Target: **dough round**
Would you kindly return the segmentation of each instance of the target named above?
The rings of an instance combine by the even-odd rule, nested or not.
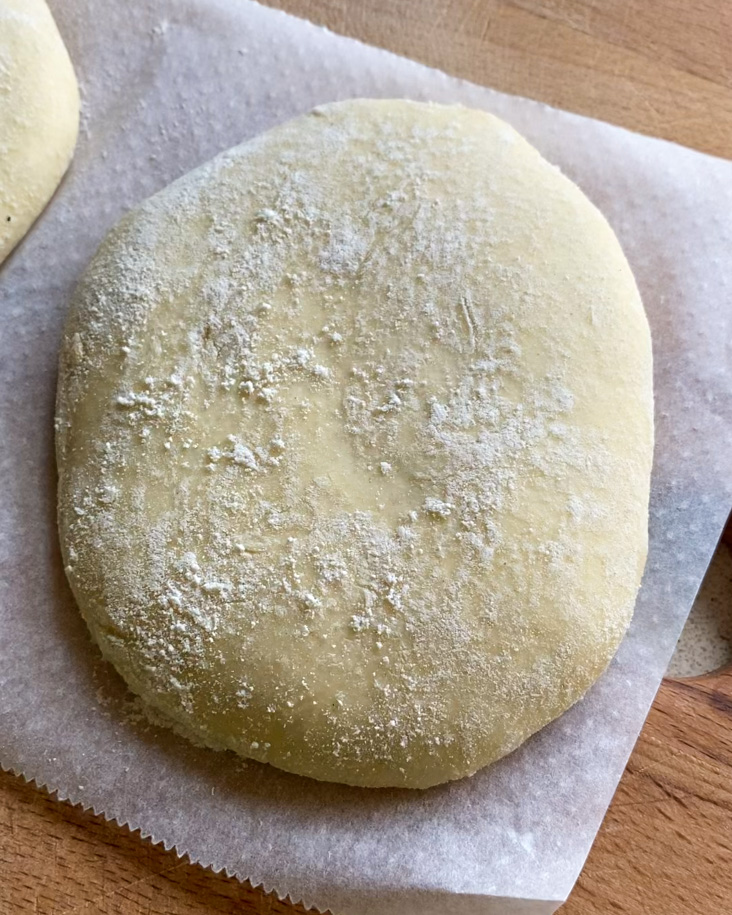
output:
[[[581,697],[610,661],[629,623],[645,560],[652,439],[651,349],[648,326],[632,274],[606,221],[578,189],[507,125],[482,111],[401,101],[358,100],[325,106],[223,154],[148,200],[120,222],[100,248],[77,291],[63,343],[57,416],[60,530],[68,577],[95,639],[135,692],[190,735],[296,773],[358,785],[424,787],[465,776],[506,754]]]
[[[0,264],[21,239],[52,196],[71,160],[78,132],[79,106],[78,88],[70,59],[50,12],[44,0],[0,0],[0,220]]]

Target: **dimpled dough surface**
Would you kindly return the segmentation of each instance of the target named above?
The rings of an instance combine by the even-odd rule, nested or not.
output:
[[[79,92],[70,59],[48,8],[44,0],[0,0],[0,263],[6,257],[25,234],[54,192],[69,164],[77,137],[79,113]]]
[[[66,328],[61,363],[57,424],[60,529],[67,574],[95,639],[135,692],[184,733],[302,775],[360,785],[424,787],[470,774],[513,749],[576,701],[608,665],[629,623],[645,560],[652,437],[651,351],[648,326],[631,272],[610,227],[582,193],[507,125],[482,111],[407,102],[361,100],[326,106],[225,153],[143,203],[109,234],[79,286]]]

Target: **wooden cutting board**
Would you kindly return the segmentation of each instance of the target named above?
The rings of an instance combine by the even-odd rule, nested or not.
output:
[[[466,78],[732,158],[732,3],[725,0],[396,0],[266,0],[272,5]],[[730,915],[732,911],[732,671],[690,680],[664,680],[583,873],[561,915]],[[123,830],[57,801],[10,775],[0,773],[0,915],[71,915],[202,915],[206,913],[289,915],[302,910],[191,864]]]

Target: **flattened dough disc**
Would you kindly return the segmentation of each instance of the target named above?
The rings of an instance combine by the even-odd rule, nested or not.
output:
[[[629,623],[645,560],[652,439],[651,349],[648,326],[632,275],[610,227],[582,193],[507,125],[484,112],[410,102],[360,100],[326,106],[225,153],[172,185],[128,215],[103,244],[76,293],[63,346],[58,403],[59,517],[68,577],[95,638],[137,694],[197,739],[308,776],[360,785],[424,787],[470,774],[510,751],[577,700],[606,668]]]
[[[79,113],[78,88],[70,59],[48,8],[44,0],[0,0],[0,264],[25,234],[50,199],[69,165],[77,138]]]

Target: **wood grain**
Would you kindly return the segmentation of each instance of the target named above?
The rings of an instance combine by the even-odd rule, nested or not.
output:
[[[269,4],[480,83],[513,92],[732,158],[732,4],[727,0],[343,0],[268,0]],[[561,915],[728,915],[732,910],[732,674],[721,674],[693,681],[664,681],[576,889]],[[15,777],[0,772],[0,915],[78,915],[202,915],[206,913],[250,913],[254,915],[290,915],[304,910],[191,864],[113,825],[59,802]]]
[[[317,22],[334,30],[413,58],[453,74],[508,92],[522,95],[724,156],[732,154],[732,2],[723,0],[474,0],[263,0],[268,4]]]

